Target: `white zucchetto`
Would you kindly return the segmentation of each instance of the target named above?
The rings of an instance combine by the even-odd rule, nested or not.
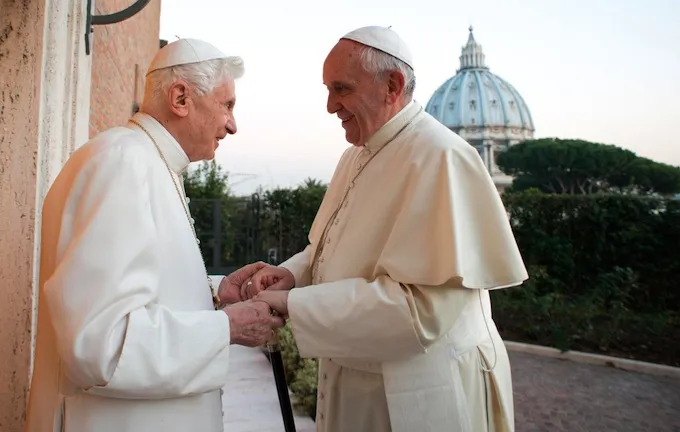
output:
[[[348,39],[379,50],[384,52],[404,62],[412,69],[414,69],[413,61],[410,49],[397,33],[389,27],[373,26],[367,26],[351,31],[340,39]]]
[[[197,63],[217,59],[226,59],[229,64],[233,79],[240,78],[244,72],[244,63],[241,57],[235,56],[228,56],[211,44],[197,39],[180,39],[168,44],[159,50],[152,61],[146,75],[154,71],[174,66]]]

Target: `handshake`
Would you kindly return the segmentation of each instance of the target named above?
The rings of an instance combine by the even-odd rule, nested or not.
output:
[[[251,347],[261,346],[267,343],[273,335],[275,330],[285,325],[285,318],[288,314],[287,301],[289,290],[295,286],[294,276],[285,268],[273,266],[260,262],[247,265],[225,277],[218,288],[218,295],[222,306],[226,305],[222,310],[229,316],[230,325],[231,343]]]

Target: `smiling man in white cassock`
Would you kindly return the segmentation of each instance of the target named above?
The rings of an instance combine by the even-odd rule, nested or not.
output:
[[[75,151],[51,187],[43,206],[37,344],[27,418],[27,432],[215,432],[223,430],[221,391],[226,382],[231,344],[256,346],[264,344],[284,321],[273,316],[267,303],[255,301],[238,302],[242,283],[265,264],[255,263],[225,277],[209,277],[200,252],[181,178],[190,162],[213,158],[220,139],[237,131],[234,118],[235,80],[243,74],[243,61],[238,57],[228,56],[206,42],[182,38],[159,50],[149,69],[141,111],[133,116],[127,125],[106,130]]]
[[[323,80],[328,89],[327,111],[340,117],[350,147],[343,153],[309,234],[310,246],[277,267],[265,267],[242,286],[242,296],[263,299],[282,314],[287,314],[301,357],[319,357],[317,430],[321,432],[494,432],[515,430],[511,373],[507,352],[492,318],[489,290],[518,286],[528,277],[500,197],[476,149],[425,112],[413,98],[415,83],[412,57],[404,41],[390,28],[364,27],[344,35],[327,56],[323,70]]]

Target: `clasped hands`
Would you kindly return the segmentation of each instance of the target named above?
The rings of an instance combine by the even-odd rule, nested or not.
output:
[[[219,286],[218,295],[222,304],[228,305],[223,310],[228,315],[230,322],[231,343],[252,347],[266,344],[273,334],[274,329],[282,327],[285,323],[284,319],[288,315],[287,302],[289,290],[294,287],[295,281],[293,276],[286,268],[272,266],[262,262],[258,262],[247,265],[225,277]]]

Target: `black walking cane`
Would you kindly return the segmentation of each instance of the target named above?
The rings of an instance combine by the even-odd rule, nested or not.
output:
[[[296,432],[293,412],[288,390],[279,339],[278,331],[274,330],[272,339],[267,345],[270,360],[272,367],[276,385],[279,402],[283,420],[285,432]]]
[[[267,345],[270,360],[275,380],[280,408],[284,425],[284,432],[296,432],[293,412],[288,390],[281,350],[278,331],[274,329],[272,338]],[[269,250],[267,262],[273,265],[277,262],[276,250]],[[272,314],[279,315],[275,310]]]

